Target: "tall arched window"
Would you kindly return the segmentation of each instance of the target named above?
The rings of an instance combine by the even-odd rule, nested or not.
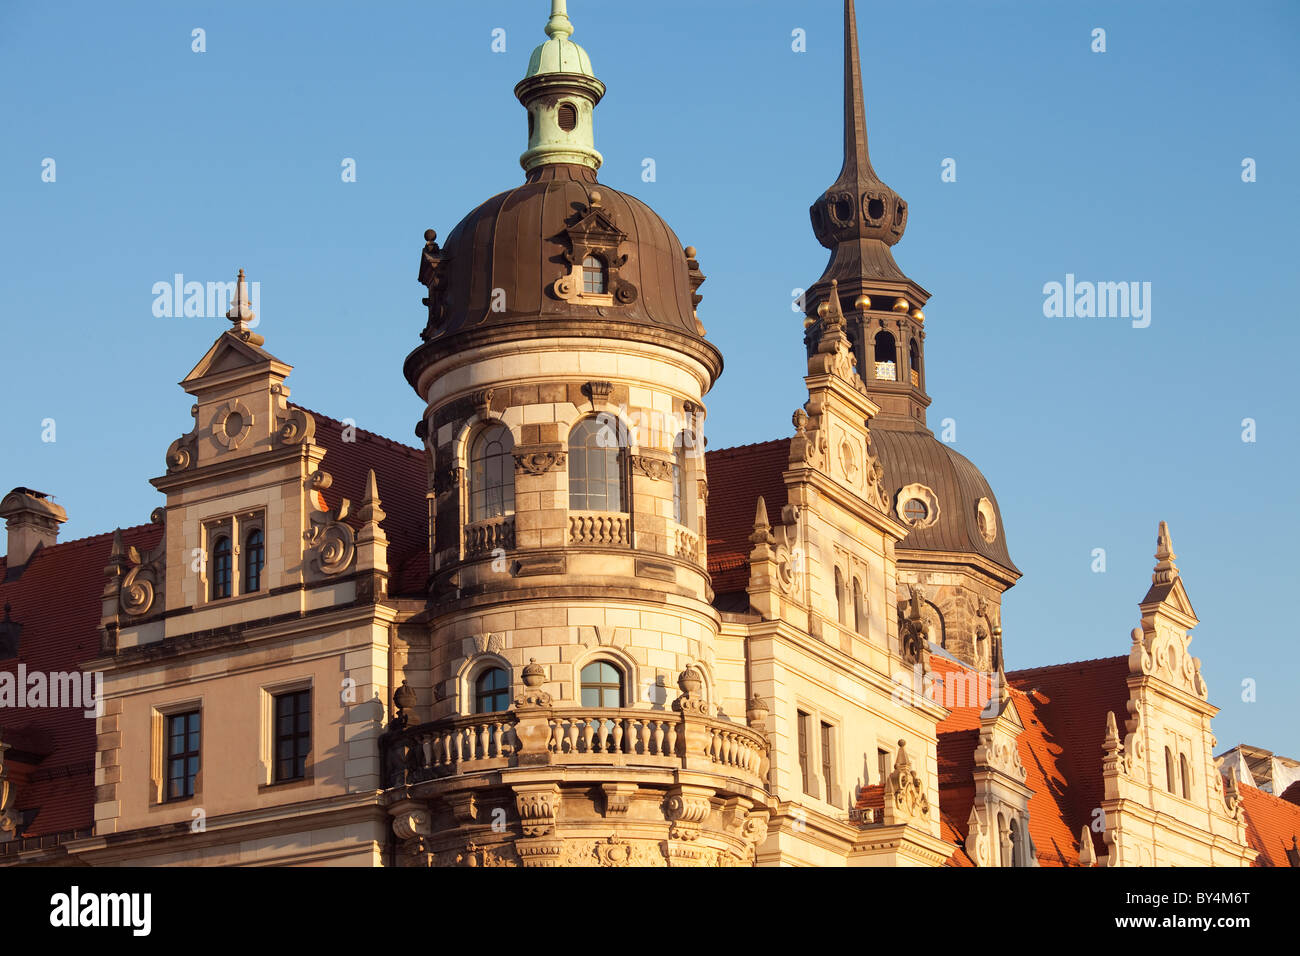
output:
[[[894,337],[891,333],[882,330],[874,337],[875,379],[893,381],[897,380],[897,362],[896,345]]]
[[[586,419],[572,428],[569,440],[568,466],[570,510],[627,511],[624,474],[626,457],[619,436],[613,428],[594,419]]]
[[[248,533],[245,539],[244,568],[242,587],[244,593],[259,592],[261,583],[261,576],[265,561],[265,551],[263,531],[256,527]]]
[[[837,567],[834,573],[835,599],[837,607],[837,619],[840,624],[845,624],[846,620],[845,591],[844,580],[841,570]]]
[[[475,681],[474,713],[488,713],[507,710],[509,706],[509,679],[505,669],[494,667],[483,672]]]
[[[910,342],[908,351],[909,355],[909,368],[911,384],[915,387],[920,387],[920,364],[919,349],[916,338],[912,338]]]
[[[1172,753],[1169,747],[1165,747],[1164,751],[1166,768],[1167,782],[1167,789],[1171,794],[1176,793],[1175,780],[1175,768]]]
[[[1014,867],[1022,866],[1024,858],[1022,834],[1016,818],[1012,817],[1009,822],[1009,837],[1011,852],[1010,865]]]
[[[1000,812],[997,817],[998,861],[998,865],[1004,867],[1012,866],[1012,847],[1009,827],[1005,815]]]
[[[685,433],[681,433],[677,437],[675,444],[672,471],[673,493],[673,506],[674,520],[680,524],[684,524],[686,520],[686,504],[688,499],[686,492],[687,476],[685,440]]]
[[[852,592],[854,627],[855,632],[859,634],[865,634],[866,617],[860,581],[855,577],[852,584]]]
[[[1190,787],[1190,766],[1186,756],[1181,753],[1179,758],[1180,768],[1181,791],[1183,799],[1191,800]]]
[[[623,679],[622,671],[612,663],[602,660],[589,663],[583,667],[580,674],[581,690],[581,706],[586,707],[616,708],[624,706]]]
[[[223,534],[216,538],[213,545],[211,561],[211,586],[213,599],[225,598],[231,596],[232,578],[232,550],[230,536]]]
[[[608,282],[606,266],[602,259],[594,255],[587,255],[583,261],[583,292],[590,294],[606,294]]]
[[[470,456],[470,521],[479,521],[514,513],[514,482],[513,437],[508,426],[497,424],[484,429],[473,439]]]

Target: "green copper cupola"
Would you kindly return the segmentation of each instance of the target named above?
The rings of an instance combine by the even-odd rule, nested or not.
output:
[[[525,77],[515,87],[515,95],[528,111],[528,148],[520,157],[521,166],[527,171],[546,164],[571,163],[598,169],[604,160],[594,145],[594,108],[606,92],[604,84],[596,78],[586,51],[568,38],[574,33],[564,0],[552,0],[550,17],[544,29],[549,39],[533,51]]]

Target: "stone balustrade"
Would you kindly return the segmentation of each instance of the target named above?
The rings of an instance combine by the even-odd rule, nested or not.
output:
[[[629,547],[631,543],[631,521],[629,514],[614,512],[572,511],[569,515],[569,543],[573,545],[584,545]]]
[[[517,766],[594,766],[669,768],[713,772],[739,779],[752,786],[764,788],[768,769],[768,748],[763,734],[746,726],[692,713],[615,708],[521,706],[511,711],[452,718],[386,733],[382,741],[388,786],[415,784],[444,777]]]
[[[676,531],[676,536],[675,556],[697,563],[699,559],[699,537],[684,528],[678,527]]]
[[[489,554],[499,549],[508,551],[514,549],[514,532],[515,528],[513,515],[505,515],[468,524],[464,527],[465,555],[467,559]]]

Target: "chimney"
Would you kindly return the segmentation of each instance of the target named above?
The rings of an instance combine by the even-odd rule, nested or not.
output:
[[[59,525],[67,520],[67,514],[64,509],[50,500],[48,495],[28,488],[19,487],[6,494],[0,504],[0,517],[5,518],[8,537],[6,569],[10,571],[24,567],[38,548],[56,543]]]

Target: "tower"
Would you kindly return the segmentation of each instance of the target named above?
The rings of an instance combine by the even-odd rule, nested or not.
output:
[[[423,342],[405,361],[405,376],[427,405],[417,429],[428,455],[431,559],[427,610],[399,634],[398,658],[408,677],[387,749],[394,789],[391,807],[405,862],[549,865],[616,857],[648,863],[734,863],[747,859],[762,827],[766,744],[746,723],[743,666],[719,661],[714,648],[720,625],[706,571],[703,401],[723,364],[695,313],[702,275],[694,255],[642,201],[598,183],[592,112],[605,91],[585,51],[574,42],[564,0],[554,0],[545,34],[515,92],[529,116],[524,182],[478,205],[440,245],[428,231],[419,276],[429,292]]]
[[[843,159],[839,176],[809,208],[815,237],[831,252],[824,273],[806,292],[805,344],[811,358],[822,340],[826,317],[841,315],[867,395],[880,409],[871,420],[872,450],[878,456],[894,515],[912,530],[897,546],[899,630],[917,626],[908,623],[909,605],[916,604],[929,639],[973,667],[991,670],[1001,668],[1000,595],[1021,576],[1009,554],[996,497],[982,473],[946,441],[937,440],[925,421],[930,399],[925,369],[926,318],[922,310],[930,294],[901,270],[891,252],[907,226],[907,203],[877,175],[869,156],[854,2],[845,0]]]

